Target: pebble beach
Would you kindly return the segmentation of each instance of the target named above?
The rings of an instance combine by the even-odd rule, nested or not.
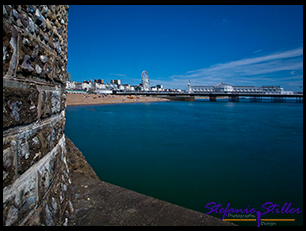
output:
[[[164,99],[150,96],[135,96],[131,95],[131,96],[110,95],[105,95],[87,94],[67,94],[66,97],[67,106],[80,105],[87,105],[106,104],[127,103],[148,102],[152,102],[169,101],[168,99]]]

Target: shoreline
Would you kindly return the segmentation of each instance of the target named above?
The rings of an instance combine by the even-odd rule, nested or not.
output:
[[[106,96],[93,94],[66,94],[66,98],[67,106],[91,105],[112,104],[129,103],[150,102],[163,102],[170,101],[169,99],[165,99],[156,97],[148,96],[135,96],[131,95],[131,96],[109,95]]]

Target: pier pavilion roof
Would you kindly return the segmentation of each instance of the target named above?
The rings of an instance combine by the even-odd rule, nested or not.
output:
[[[226,87],[232,86],[232,85],[221,82],[221,83],[214,86],[215,88]]]

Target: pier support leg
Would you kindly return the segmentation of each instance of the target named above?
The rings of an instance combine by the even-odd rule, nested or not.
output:
[[[285,97],[271,97],[271,102],[286,102]]]
[[[258,96],[254,96],[250,98],[250,101],[253,102],[262,102],[262,97]]]
[[[216,101],[216,96],[209,96],[209,100],[212,101]]]
[[[301,97],[296,97],[296,102],[299,103],[303,103],[303,98]]]
[[[239,96],[229,96],[229,102],[239,102]]]

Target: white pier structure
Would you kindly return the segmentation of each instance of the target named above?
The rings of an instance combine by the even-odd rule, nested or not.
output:
[[[188,93],[253,93],[274,94],[293,94],[293,92],[291,91],[284,91],[284,89],[279,86],[264,86],[260,87],[250,86],[232,86],[232,85],[221,82],[221,83],[214,86],[191,86],[189,82],[188,85]]]

